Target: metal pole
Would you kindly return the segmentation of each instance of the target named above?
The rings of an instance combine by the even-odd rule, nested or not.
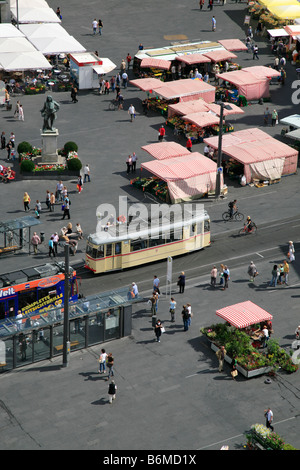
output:
[[[70,350],[69,333],[69,245],[65,244],[64,250],[65,258],[65,271],[64,294],[64,316],[63,337],[63,366],[66,367],[68,366]]]
[[[16,0],[16,5],[17,21],[17,27],[19,30],[19,0]]]
[[[223,112],[224,102],[220,103],[220,116],[219,133],[218,146],[217,167],[216,184],[215,197],[219,199],[221,192],[221,173],[220,169],[222,166],[222,158],[221,160],[222,152],[222,143],[223,123]]]

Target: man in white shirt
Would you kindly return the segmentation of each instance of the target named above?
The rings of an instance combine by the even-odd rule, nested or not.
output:
[[[124,70],[124,73],[122,75],[122,83],[124,88],[127,88],[128,75]]]
[[[97,29],[98,23],[96,19],[94,19],[92,23],[93,30],[93,34],[95,35],[97,31]]]
[[[135,119],[135,107],[131,104],[128,110],[128,115],[129,113],[131,121],[132,123],[133,119]]]
[[[84,182],[85,184],[87,178],[88,182],[90,182],[90,173],[89,164],[86,164],[84,167]]]

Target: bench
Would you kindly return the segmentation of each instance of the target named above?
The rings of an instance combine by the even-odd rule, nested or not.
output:
[[[13,246],[1,247],[0,248],[0,254],[7,253],[12,251],[14,252],[19,249],[20,249],[19,246],[15,245],[11,245]]]
[[[56,351],[60,351],[63,350],[63,345],[59,345],[54,347]],[[70,344],[71,347],[76,346],[79,344],[79,341],[72,341]]]

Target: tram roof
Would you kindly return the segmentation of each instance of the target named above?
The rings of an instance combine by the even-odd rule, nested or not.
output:
[[[179,222],[172,222],[167,218],[162,218],[161,220],[151,221],[147,221],[143,219],[134,219],[134,223],[132,225],[135,229],[140,223],[141,230],[132,230],[131,228],[131,224],[121,224],[107,226],[103,226],[107,229],[90,235],[87,240],[96,245],[111,243],[115,243],[128,240],[133,240],[157,237],[160,233],[172,230],[180,229],[184,226],[203,221],[209,220],[209,214],[204,210],[193,216],[192,214],[188,217],[181,218]],[[147,228],[143,227],[147,226]]]

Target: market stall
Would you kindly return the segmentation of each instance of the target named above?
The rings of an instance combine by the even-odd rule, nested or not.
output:
[[[291,131],[300,128],[300,115],[298,114],[294,114],[279,120],[280,124],[286,125],[289,126],[289,130]]]
[[[223,39],[225,40],[220,40],[218,41],[226,50],[231,52],[238,51],[247,51],[248,49],[246,45],[241,40],[237,39]]]
[[[83,52],[81,53],[74,53],[70,54],[70,75],[77,85],[78,89],[90,89],[99,87],[99,77],[108,73],[116,68],[116,66],[110,59],[106,58],[99,58],[96,54],[89,52]]]
[[[193,70],[194,74],[196,67],[203,76],[206,71],[209,71],[210,68],[208,64],[212,61],[207,57],[201,53],[194,53],[192,54],[186,54],[180,55],[176,57],[176,61],[179,62],[181,69],[181,77],[188,77]]]
[[[198,142],[198,141],[203,142],[203,138],[211,135],[215,135],[219,133],[219,128],[220,118],[215,113],[208,111],[204,112],[200,112],[188,114],[183,116],[183,119],[185,123],[185,136],[191,138],[193,143]]]
[[[190,152],[183,146],[176,142],[159,142],[142,146],[141,149],[145,151],[153,157],[158,160],[163,160],[171,158],[183,156],[190,155]]]
[[[242,69],[225,73],[217,74],[218,78],[223,81],[226,89],[222,88],[222,92],[225,96],[226,100],[239,102],[239,96],[245,97],[246,102],[263,98],[269,97],[269,80],[266,78],[258,78],[250,73],[246,72]],[[227,85],[226,82],[231,85],[231,90],[229,86],[229,92],[226,92]]]
[[[239,179],[243,174],[246,184],[253,183],[258,187],[280,181],[282,176],[296,173],[297,169],[298,155],[298,151],[270,136],[266,133],[257,128],[253,128],[245,130],[239,131],[224,135],[222,139],[222,151],[228,158],[226,165],[226,170],[229,176],[233,179]],[[218,136],[204,139],[205,143],[214,149],[218,149]]]
[[[140,68],[143,69],[141,74],[145,77],[149,77],[160,78],[165,81],[167,77],[166,73],[170,70],[171,66],[171,61],[163,59],[159,59],[150,57],[145,57],[147,58],[143,58],[140,64]]]
[[[201,97],[204,101],[209,103],[215,101],[215,87],[200,80],[182,79],[172,82],[165,83],[162,87],[152,89],[154,94],[155,93],[167,100],[187,101],[194,100]]]
[[[215,74],[222,72],[225,72],[233,70],[237,70],[240,66],[232,60],[237,59],[237,57],[234,53],[224,49],[220,50],[216,50],[208,52],[203,55],[210,59],[213,64],[211,71]]]
[[[247,301],[241,302],[236,304],[225,307],[216,311],[216,315],[222,318],[229,323],[237,328],[241,329],[253,325],[258,324],[265,321],[270,321],[274,318],[272,315],[251,301]]]
[[[165,202],[172,203],[177,203],[200,198],[204,195],[215,191],[217,166],[215,162],[199,153],[195,152],[187,155],[142,163],[141,166],[142,170],[146,170],[154,176],[150,178],[138,178],[132,181],[133,185],[151,193]],[[223,180],[221,177],[221,186],[223,191]]]

